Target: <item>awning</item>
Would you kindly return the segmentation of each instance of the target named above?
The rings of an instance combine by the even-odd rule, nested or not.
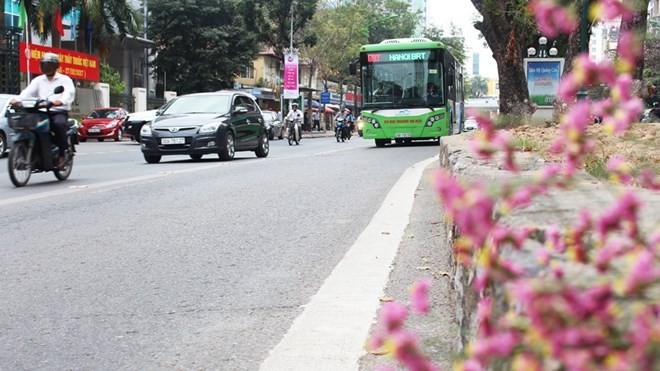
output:
[[[325,109],[324,113],[333,114],[336,112],[330,108],[326,106]],[[314,112],[318,111],[318,109],[314,107],[312,109],[313,113]]]
[[[321,105],[318,101],[314,100],[312,100],[312,108],[316,108],[318,109]],[[303,107],[306,107],[308,102],[308,100],[307,99],[303,99]]]
[[[249,92],[257,98],[265,100],[275,100],[275,96],[273,91],[271,90],[273,89],[263,88],[252,88]]]

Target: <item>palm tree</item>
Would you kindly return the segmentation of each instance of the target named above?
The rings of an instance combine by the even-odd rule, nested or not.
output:
[[[98,50],[100,56],[105,57],[109,52],[112,39],[117,36],[124,37],[128,34],[136,34],[140,29],[140,16],[127,0],[66,0],[62,1],[52,0],[40,0],[36,6],[30,1],[23,0],[26,6],[28,17],[32,25],[43,24],[43,28],[33,26],[42,39],[52,35],[53,46],[60,45],[60,34],[55,31],[55,14],[59,7],[61,15],[65,15],[76,9],[80,10],[80,16],[77,24],[71,27],[78,27],[78,33],[76,50],[85,50],[86,39],[90,40],[89,50]]]
[[[473,76],[470,82],[470,96],[478,98],[483,96],[487,94],[488,90],[488,83],[486,79],[481,76],[477,75]]]

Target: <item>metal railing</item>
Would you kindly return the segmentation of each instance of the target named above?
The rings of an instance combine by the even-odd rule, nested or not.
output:
[[[13,94],[17,94],[21,92],[20,79],[21,77],[19,67],[19,44],[23,30],[20,28],[10,27],[0,28],[0,93]]]
[[[166,101],[164,98],[156,97],[148,97],[147,100],[147,110],[157,109],[164,105]]]
[[[116,95],[110,94],[110,106],[115,107],[120,107],[124,108],[127,112],[134,112],[134,104],[135,98],[131,95]]]

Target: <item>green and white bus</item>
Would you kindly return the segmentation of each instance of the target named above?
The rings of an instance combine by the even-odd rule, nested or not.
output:
[[[363,125],[363,138],[374,139],[377,147],[382,147],[394,140],[397,143],[407,143],[413,140],[439,140],[439,137],[460,133],[464,114],[463,74],[461,65],[452,55],[443,43],[423,38],[413,39],[392,39],[373,44],[362,46],[359,57],[359,69],[362,91],[361,110]]]

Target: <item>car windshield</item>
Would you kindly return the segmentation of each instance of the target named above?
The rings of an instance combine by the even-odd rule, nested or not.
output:
[[[3,97],[0,97],[0,109],[5,106],[5,104],[8,99]]]
[[[223,114],[230,112],[230,97],[226,95],[193,95],[178,97],[169,104],[162,113],[162,115],[186,114],[203,113]]]
[[[106,118],[113,119],[118,117],[120,113],[116,110],[93,110],[89,115],[90,118]]]

